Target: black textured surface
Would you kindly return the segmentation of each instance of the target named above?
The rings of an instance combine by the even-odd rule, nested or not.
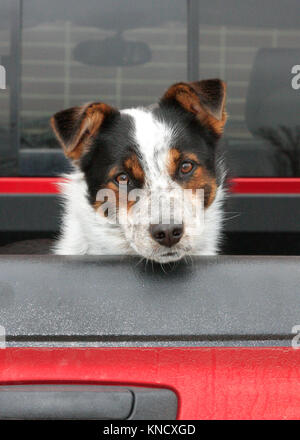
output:
[[[299,293],[300,277],[300,257],[194,257],[192,262],[163,267],[148,265],[138,259],[126,257],[107,257],[7,256],[0,258],[0,324],[6,328],[7,346],[192,346],[221,345],[229,346],[242,345],[290,345],[292,337],[291,331],[293,326],[300,323]]]
[[[105,387],[93,385],[12,385],[8,386],[0,386],[0,420],[10,419],[31,420],[62,420],[79,419],[84,420],[127,419],[131,412],[133,404],[133,395],[128,389],[119,387]]]
[[[134,420],[142,419],[147,420],[168,420],[176,418],[177,410],[177,397],[171,390],[158,388],[128,387],[92,385],[65,385],[50,384],[46,385],[16,385],[0,386],[0,420],[14,419],[27,420]]]

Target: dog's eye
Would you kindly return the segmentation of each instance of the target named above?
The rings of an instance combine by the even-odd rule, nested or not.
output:
[[[118,184],[120,185],[124,184],[128,184],[130,179],[129,180],[129,176],[125,173],[120,173],[115,179]]]
[[[180,173],[184,175],[189,174],[194,168],[194,164],[190,161],[185,161],[181,163],[180,168]]]

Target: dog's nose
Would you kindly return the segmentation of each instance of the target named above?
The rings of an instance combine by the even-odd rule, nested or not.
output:
[[[160,244],[167,247],[171,247],[180,241],[183,234],[183,224],[154,224],[150,226],[150,233],[154,240]]]

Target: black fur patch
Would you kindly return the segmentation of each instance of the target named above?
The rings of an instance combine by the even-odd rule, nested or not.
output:
[[[171,146],[171,148],[175,148],[182,152],[187,152],[194,153],[198,158],[200,164],[207,169],[212,176],[216,176],[216,168],[215,164],[216,152],[216,147],[217,143],[216,139],[207,128],[202,126],[193,115],[185,111],[178,105],[176,103],[168,104],[162,103],[153,111],[155,118],[171,126],[176,127],[176,134],[174,138],[174,142]]]
[[[125,159],[136,150],[134,135],[134,124],[132,118],[128,115],[122,115],[119,113],[106,119],[101,128],[88,153],[84,155],[81,161],[80,166],[85,175],[91,204],[95,202],[97,192],[108,180],[109,171],[116,166],[121,166]]]

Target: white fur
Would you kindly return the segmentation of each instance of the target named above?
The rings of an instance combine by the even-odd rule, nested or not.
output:
[[[68,181],[60,185],[64,202],[64,213],[62,225],[61,236],[54,249],[55,254],[89,254],[108,255],[135,254],[162,262],[173,261],[182,257],[187,254],[200,255],[213,255],[217,253],[222,223],[222,204],[224,196],[222,185],[218,188],[215,200],[204,212],[204,231],[196,237],[189,237],[187,232],[176,247],[176,255],[172,257],[162,257],[162,247],[153,241],[149,233],[149,225],[135,227],[130,222],[124,226],[111,224],[107,219],[102,216],[90,205],[87,195],[87,186],[82,172],[74,168],[74,172],[67,176]],[[135,127],[135,137],[139,150],[141,163],[145,173],[145,186],[148,191],[158,192],[179,188],[178,184],[172,180],[167,171],[167,163],[168,151],[172,144],[172,136],[176,131],[176,127],[170,127],[156,120],[150,111],[143,109],[122,110],[134,119]]]

